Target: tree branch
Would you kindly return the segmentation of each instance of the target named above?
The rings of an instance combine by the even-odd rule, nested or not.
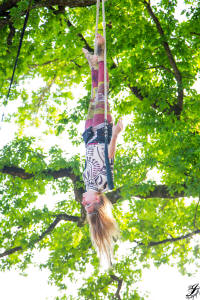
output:
[[[15,177],[19,177],[23,179],[29,179],[34,177],[34,174],[28,173],[23,169],[18,167],[16,167],[4,166],[3,169],[0,169],[0,172],[6,174],[11,175]],[[55,179],[66,177],[72,178],[74,179],[75,174],[74,176],[73,170],[70,166],[69,168],[61,168],[61,169],[56,171],[51,169],[45,170],[41,173],[45,175],[46,176],[51,176]]]
[[[10,255],[14,253],[22,250],[22,249],[21,245],[20,247],[17,247],[7,250],[4,252],[0,254],[0,258]]]
[[[39,67],[41,67],[51,64],[58,62],[62,62],[62,60],[56,59],[52,60],[50,60],[45,62],[41,64],[33,64],[29,65],[29,68],[32,69]],[[71,62],[75,64],[78,68],[79,68],[83,67],[76,62],[76,58],[72,60],[69,60],[69,62]]]
[[[43,7],[46,7],[52,10],[54,10],[53,11],[55,15],[60,14],[64,14],[65,12],[65,7],[71,7],[69,8],[80,7],[84,7],[89,6],[96,5],[96,0],[47,0],[49,1],[42,0],[44,1],[35,1],[31,8],[32,9]],[[9,10],[13,7],[15,7],[20,0],[12,0],[4,2],[1,6],[0,4],[0,16],[3,16],[4,18],[0,20],[0,27],[2,27],[8,24],[10,24],[10,19]],[[77,33],[78,37],[84,42],[85,46],[85,47],[89,52],[93,52],[94,50],[89,45],[86,40],[81,33]],[[69,20],[65,19],[66,23],[67,23],[68,27],[74,27],[74,26]],[[57,10],[52,6],[57,5],[59,9]],[[24,12],[26,11],[22,12],[22,16],[26,13]],[[77,66],[79,67],[78,63]],[[110,26],[110,24],[107,25]]]
[[[55,59],[47,61],[42,64],[33,64],[29,65],[29,68],[35,68],[43,66],[54,63],[60,60],[58,59]]]
[[[34,244],[39,242],[40,241],[54,229],[60,221],[65,220],[63,221],[79,222],[80,218],[77,216],[72,216],[65,214],[61,214],[57,215],[55,220],[54,221],[47,229],[47,230],[42,233],[39,237]]]
[[[135,197],[147,199],[150,198],[160,198],[173,199],[181,197],[184,197],[185,195],[184,191],[180,192],[175,192],[172,194],[169,193],[168,188],[166,185],[156,185],[154,186],[154,190],[152,190],[143,195],[139,192],[142,185],[133,185],[132,187],[133,189],[132,196]],[[112,191],[107,193],[107,197],[109,198],[112,203],[116,203],[116,202],[121,200],[122,199],[121,194],[121,190],[123,187],[121,188],[116,189],[118,190]]]
[[[64,15],[65,13],[65,7],[63,6],[59,6],[59,8],[57,11],[54,7],[50,6],[50,8],[53,12],[55,15],[62,14]],[[84,42],[85,46],[86,49],[90,52],[94,52],[94,51],[89,45],[86,40],[81,33],[78,33],[77,36]],[[68,27],[71,28],[69,27],[75,28],[75,26],[69,21],[71,20],[67,20],[65,17],[64,19]]]
[[[4,1],[0,6],[0,16],[8,10],[9,10],[13,7],[15,7],[18,2],[22,0],[10,0],[8,1]]]
[[[94,52],[94,49],[90,47],[86,40],[81,33],[78,33],[77,35],[81,40],[82,41],[84,42],[85,46],[86,49],[90,52]],[[75,27],[70,21],[65,19],[66,22],[69,28],[72,27],[74,27],[75,29]]]
[[[15,27],[14,27],[12,22],[10,22],[9,25],[10,30],[9,34],[7,38],[7,45],[10,46],[12,45],[12,41],[15,34]]]
[[[117,290],[115,294],[115,296],[117,299],[121,299],[120,294],[121,286],[122,288],[123,279],[121,279],[117,276],[113,274],[114,275],[110,275],[111,279],[118,282],[118,285]]]
[[[147,247],[150,247],[159,245],[167,243],[170,243],[185,239],[190,238],[195,235],[200,233],[200,230],[198,229],[194,231],[185,235],[178,237],[174,238],[166,239],[159,241],[152,241],[147,244]],[[135,241],[138,245],[139,246],[146,246],[145,244],[141,242]]]
[[[6,174],[11,175],[15,177],[19,177],[23,179],[29,179],[35,176],[34,175],[34,174],[29,173],[25,172],[25,170],[21,168],[17,167],[4,166],[3,169],[0,169],[0,172]]]
[[[172,194],[169,193],[168,188],[166,185],[156,185],[154,186],[154,190],[152,190],[146,193],[146,195],[142,195],[138,192],[136,191],[140,191],[141,185],[133,185],[133,197],[146,198],[165,198],[172,199],[180,197],[184,197],[185,195],[184,191],[179,192],[175,192]],[[70,167],[67,168],[62,168],[59,170],[55,170],[47,169],[41,172],[42,175],[47,176],[51,176],[55,179],[66,177],[68,177],[73,181],[75,190],[75,194],[78,200],[82,198],[81,194],[84,192],[82,188],[76,188],[76,182],[82,182],[82,179],[74,173],[73,169]],[[25,172],[25,170],[21,168],[17,167],[4,166],[3,169],[0,169],[0,172],[6,174],[13,176],[19,177],[25,180],[28,179],[33,178],[34,174],[29,173]],[[121,191],[121,188],[118,188],[117,190],[110,192],[107,193],[108,198],[110,199],[112,203],[116,203],[117,201],[122,199],[121,194],[120,196]]]
[[[183,105],[183,100],[184,94],[182,82],[182,76],[178,68],[170,48],[168,43],[166,40],[164,32],[160,23],[158,19],[154,13],[150,5],[147,1],[143,0],[144,3],[149,13],[156,25],[157,30],[162,39],[162,43],[164,48],[170,64],[174,72],[175,80],[176,78],[178,88],[178,92],[177,103],[173,106],[175,114],[179,117],[182,111]]]
[[[33,5],[32,8],[43,7],[50,7],[56,5],[60,6],[61,7],[71,7],[69,8],[78,7],[82,7],[91,6],[96,4],[96,0],[39,0],[41,1],[36,0]],[[18,2],[22,1],[20,0],[8,0],[10,1],[5,1],[0,5],[0,9],[1,15],[12,8],[16,6]]]
[[[172,194],[170,194],[167,186],[165,185],[156,185],[154,186],[154,190],[152,190],[146,193],[146,195],[141,195],[139,191],[142,185],[133,185],[133,191],[134,189],[132,196],[134,197],[145,198],[163,198],[172,199],[180,197],[184,197],[185,195],[184,191],[179,192],[175,192]],[[73,182],[74,183],[75,195],[79,201],[79,203],[82,196],[81,196],[84,191],[83,188],[77,188],[76,186],[76,182],[82,182],[82,179],[74,173],[73,169],[70,167],[66,168],[62,168],[59,170],[55,170],[47,169],[41,172],[42,175],[47,176],[51,176],[55,179],[66,177],[70,178]],[[28,173],[23,169],[18,167],[4,166],[3,169],[0,169],[0,172],[6,174],[13,176],[19,177],[25,180],[28,179],[33,178],[35,174]],[[107,193],[108,198],[110,199],[112,203],[116,203],[118,201],[122,199],[121,194],[120,195],[121,191],[122,188],[118,188],[117,190],[113,191]]]
[[[174,75],[175,74],[171,71],[172,70],[162,65],[157,65],[159,66],[154,66],[146,68],[143,70],[154,69],[158,69],[159,68],[171,73],[172,74]]]
[[[39,8],[44,7],[50,8],[55,5],[61,7],[67,7],[71,8],[80,7],[85,7],[89,6],[96,5],[96,0],[48,0],[38,1],[39,0],[35,1],[30,10]],[[17,3],[21,1],[22,0],[10,0],[8,1],[4,1],[0,6],[0,16],[4,17],[3,19],[0,19],[0,27],[4,27],[5,25],[9,24],[10,20],[9,22],[10,17],[9,14],[9,10],[14,7],[16,7]],[[25,14],[25,10],[21,15],[23,16]],[[59,11],[60,12],[61,12],[60,8]]]
[[[130,84],[128,85],[133,94],[140,100],[143,100],[144,98],[144,97],[141,93],[141,89],[135,86],[131,86]]]
[[[60,214],[56,216],[56,218],[52,224],[50,224],[50,226],[33,242],[29,243],[27,247],[23,248],[22,246],[17,247],[7,250],[4,252],[0,254],[0,258],[10,255],[16,252],[27,250],[29,248],[33,247],[36,243],[40,242],[43,238],[51,233],[60,221],[65,220],[63,221],[68,221],[77,222],[77,224],[80,220],[81,219],[77,216],[72,216],[65,214]]]
[[[89,6],[96,5],[96,0],[41,0],[43,1],[38,1],[35,3],[35,7],[48,7],[56,5],[64,7],[74,8],[77,7],[84,7]]]
[[[196,35],[200,36],[200,33],[194,32],[190,32],[191,35]]]

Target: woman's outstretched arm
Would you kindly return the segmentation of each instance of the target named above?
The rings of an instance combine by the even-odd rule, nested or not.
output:
[[[120,118],[117,124],[113,126],[111,142],[110,142],[108,150],[108,155],[109,159],[110,159],[114,158],[116,149],[117,141],[117,140],[119,133],[123,130],[123,126],[122,119]]]

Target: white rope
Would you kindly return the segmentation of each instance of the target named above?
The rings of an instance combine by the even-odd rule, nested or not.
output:
[[[109,189],[113,189],[114,187],[112,176],[112,174],[109,161],[108,152],[108,128],[107,123],[108,125],[107,116],[107,101],[108,103],[107,94],[107,56],[106,37],[106,30],[105,11],[105,1],[107,0],[102,0],[102,9],[103,23],[103,27],[104,47],[104,120],[105,140],[105,149],[104,147],[105,155],[105,161],[107,176],[107,180]],[[99,14],[100,0],[97,0],[97,7],[96,22],[95,41],[94,53],[96,56],[97,52],[97,43],[96,39],[98,31]],[[98,98],[98,93],[97,96]]]
[[[106,73],[107,67],[107,56],[106,39],[106,29],[105,12],[105,8],[104,1],[106,0],[102,0],[102,7],[103,23],[103,33],[105,46],[104,51],[104,118],[107,122],[107,71]]]
[[[97,55],[97,40],[98,28],[99,16],[100,4],[100,0],[97,0],[96,11],[96,24],[95,37],[94,50],[94,54]]]
[[[107,0],[102,0],[102,8],[103,24],[103,28],[104,46],[104,107],[104,118],[107,122],[107,71],[106,73],[107,67],[107,59],[106,38],[106,30],[105,11],[105,1]],[[96,11],[96,22],[95,37],[94,50],[94,54],[97,55],[97,38],[98,30],[99,16],[100,4],[100,0],[97,0]],[[91,93],[93,99],[93,87]]]
[[[94,55],[97,55],[97,39],[98,29],[99,17],[100,1],[101,0],[97,0],[96,9],[96,25],[95,34],[94,49]],[[91,85],[91,96],[92,100],[94,96],[93,90],[93,88]]]

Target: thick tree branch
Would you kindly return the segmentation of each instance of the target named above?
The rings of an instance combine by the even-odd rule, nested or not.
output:
[[[65,220],[63,221],[68,221],[77,222],[77,224],[80,220],[80,218],[76,216],[72,216],[65,214],[60,214],[56,216],[56,218],[52,224],[50,224],[50,225],[35,241],[30,243],[26,248],[24,248],[21,246],[20,246],[7,250],[4,252],[0,254],[0,258],[10,255],[16,252],[23,251],[33,247],[36,243],[40,242],[43,238],[51,233],[60,221]]]
[[[163,185],[157,185],[155,186],[153,191],[149,191],[146,195],[142,195],[136,190],[140,191],[140,185],[134,185],[133,187],[135,191],[133,194],[134,197],[145,198],[172,198],[172,199],[185,196],[184,191],[180,192],[174,192],[172,196],[168,190],[167,186]],[[59,170],[55,170],[47,169],[40,173],[46,176],[51,176],[55,179],[66,177],[68,177],[72,180],[74,184],[78,181],[82,181],[82,179],[74,174],[73,169],[69,167],[70,168],[63,168]],[[25,172],[25,170],[21,168],[4,166],[4,168],[0,170],[0,172],[6,174],[19,177],[23,179],[29,179],[35,176],[33,174]],[[108,197],[110,198],[112,203],[114,203],[121,199],[121,194],[120,196],[121,189],[117,189],[117,190],[107,193]],[[82,194],[82,191],[79,187],[78,191],[75,186],[75,188],[78,192],[77,197],[78,199],[80,196],[80,191]]]
[[[144,97],[141,93],[141,89],[137,88],[139,87],[128,85],[133,94],[140,100],[143,100],[144,98]]]
[[[64,7],[74,8],[77,7],[84,7],[89,6],[96,5],[96,0],[42,0],[40,1],[36,1],[35,6],[36,7],[48,7],[56,5]]]
[[[28,173],[23,169],[18,167],[14,167],[6,166],[2,169],[0,169],[0,172],[6,174],[22,178],[23,179],[29,179],[34,177],[34,174]],[[50,170],[45,170],[41,173],[47,176],[51,176],[55,179],[66,177],[73,178],[74,180],[74,176],[73,169],[69,167],[70,168],[64,168],[56,171],[54,170],[48,169]]]
[[[115,292],[115,297],[120,300],[121,299],[120,295],[120,291],[122,286],[123,280],[118,277],[119,276],[114,275],[110,275],[111,279],[118,282],[118,285],[116,293]]]
[[[54,171],[56,170],[47,169],[40,173],[46,177],[47,176],[51,176],[55,179],[66,177],[70,178],[72,180],[74,189],[75,200],[80,203],[81,203],[82,199],[82,195],[84,191],[83,187],[77,187],[77,182],[82,182],[82,178],[81,178],[77,175],[76,175],[71,167],[67,167],[69,168],[63,168],[59,170]],[[18,167],[11,167],[5,166],[4,168],[0,170],[1,173],[7,174],[15,177],[19,177],[22,179],[26,180],[30,179],[34,177],[34,174],[28,173],[23,169]],[[78,226],[82,226],[85,222],[86,214],[84,207],[81,205],[81,216],[78,223]]]
[[[4,252],[0,254],[0,258],[10,255],[14,253],[22,250],[22,249],[21,245],[20,247],[17,247],[7,250]]]
[[[154,186],[154,190],[147,192],[146,195],[142,195],[138,192],[136,191],[140,191],[140,185],[133,185],[133,192],[132,196],[134,197],[145,198],[165,198],[172,199],[180,197],[184,197],[185,195],[184,191],[180,192],[175,192],[172,194],[169,193],[167,186],[163,185],[156,185]],[[75,196],[80,200],[82,198],[83,188],[76,188],[76,182],[79,182],[83,180],[79,177],[80,176],[75,175],[73,169],[69,167],[67,168],[62,168],[59,170],[54,171],[56,170],[47,169],[41,172],[42,175],[47,176],[51,176],[55,179],[66,177],[68,177],[73,181],[74,185]],[[10,175],[19,177],[23,179],[29,179],[34,177],[34,174],[29,173],[25,172],[25,170],[21,168],[16,167],[4,166],[0,171],[2,173]],[[110,199],[112,203],[115,203],[123,198],[120,196],[121,190],[120,188],[116,190],[111,192],[106,193],[109,199]]]
[[[9,10],[13,7],[17,5],[16,4],[20,1],[22,0],[10,0],[8,1],[4,1],[0,6],[0,16],[8,10]]]
[[[15,167],[4,166],[3,169],[0,169],[0,172],[6,174],[11,175],[15,177],[19,177],[23,179],[30,179],[30,178],[34,177],[34,175],[29,173],[25,172],[25,170],[21,168]]]
[[[12,22],[10,22],[9,25],[10,30],[9,34],[7,38],[7,45],[10,46],[12,45],[12,41],[15,34],[15,29]]]
[[[65,7],[71,7],[69,8],[80,7],[84,7],[89,6],[96,5],[96,0],[47,0],[45,1],[35,1],[31,8],[32,9],[42,7],[46,7],[52,10],[54,10],[53,11],[55,15],[60,14],[64,14],[65,12]],[[9,11],[12,7],[15,7],[20,0],[12,0],[4,2],[1,6],[0,4],[0,16],[3,16],[4,18],[0,20],[0,27],[2,27],[8,24],[10,24],[10,20]],[[78,37],[84,42],[85,46],[85,47],[88,51],[93,52],[94,50],[89,45],[86,40],[81,33],[77,33]],[[66,22],[69,28],[74,26],[69,20],[65,19]],[[53,7],[54,5],[58,6],[58,10],[57,10]],[[110,27],[110,24],[106,25]],[[25,12],[21,14],[25,14]]]
[[[91,6],[96,4],[96,0],[44,0],[42,1],[36,0],[32,6],[31,9],[36,9],[41,7],[45,7],[50,8],[55,5],[61,7],[67,7],[71,8],[80,7],[84,7]],[[0,27],[4,27],[5,25],[9,24],[10,20],[9,14],[9,10],[14,7],[16,7],[17,3],[21,1],[22,0],[11,0],[7,1],[4,1],[0,6],[0,18],[1,16],[4,18],[0,19]],[[21,14],[23,15],[26,13],[25,12]]]
[[[147,192],[145,195],[141,195],[140,191],[140,185],[133,185],[133,189],[132,196],[135,197],[148,199],[149,198],[160,198],[173,199],[185,196],[184,191],[180,192],[174,192],[173,195],[169,193],[168,188],[166,185],[156,185],[154,186],[154,190],[152,191]],[[121,188],[118,189],[107,193],[107,197],[109,198],[112,203],[116,203],[116,202],[121,200],[122,199],[121,194]]]
[[[32,6],[33,8],[42,7],[50,7],[56,5],[63,7],[71,7],[69,8],[78,7],[84,7],[94,5],[96,4],[96,0],[36,0],[35,2],[34,0],[34,5]],[[20,0],[8,0],[10,1],[5,1],[0,5],[0,9],[1,15],[12,8],[16,6],[18,2],[22,1]]]
[[[177,82],[178,89],[178,93],[177,102],[174,106],[174,111],[177,116],[180,116],[183,106],[183,100],[184,94],[182,82],[182,77],[181,73],[178,68],[175,60],[172,53],[168,43],[166,40],[164,32],[162,27],[158,19],[154,13],[150,5],[146,0],[143,1],[149,13],[153,20],[156,25],[158,32],[162,39],[162,43],[164,48],[170,64],[174,72],[174,75]]]

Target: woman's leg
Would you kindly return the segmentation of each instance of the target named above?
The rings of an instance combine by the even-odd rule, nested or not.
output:
[[[93,103],[94,107],[93,123],[92,124],[93,127],[98,125],[104,123],[104,113],[105,109],[104,92],[104,61],[100,60],[98,64],[99,64],[98,79],[98,89],[96,93],[95,102]],[[112,118],[110,112],[110,108],[107,100],[107,117],[108,123],[112,123]],[[109,82],[108,71],[107,73],[107,90],[108,92]]]
[[[98,70],[93,68],[91,70],[92,82],[93,96],[90,100],[90,102],[88,112],[87,119],[85,123],[85,129],[90,128],[88,127],[93,126],[93,121],[95,106],[94,102],[95,96],[97,92],[98,84]]]

